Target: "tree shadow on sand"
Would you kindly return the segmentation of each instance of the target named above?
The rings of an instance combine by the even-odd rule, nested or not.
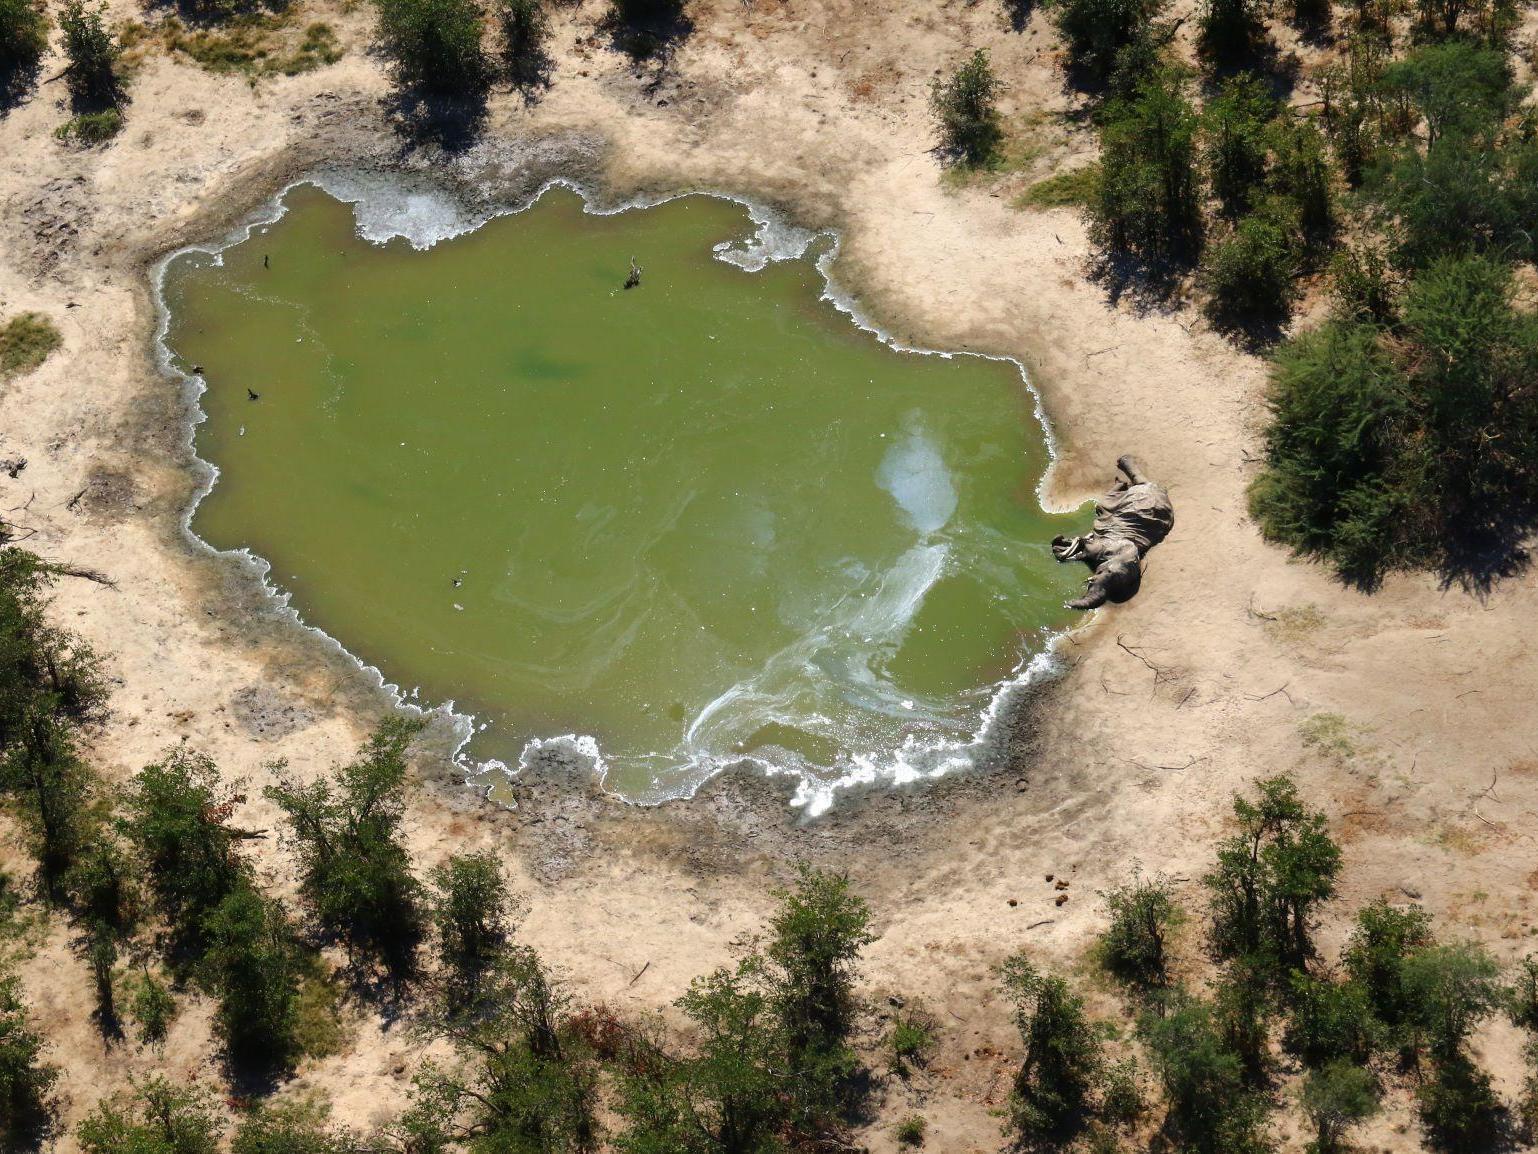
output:
[[[0,66],[0,118],[6,116],[11,110],[25,102],[30,93],[35,89],[41,70],[41,61],[16,63]]]
[[[383,100],[386,117],[402,142],[403,152],[409,153],[424,147],[436,148],[450,155],[458,155],[473,147],[481,137],[487,116],[487,98],[484,90],[458,94],[436,93],[418,89],[400,89]]]
[[[636,66],[651,65],[661,74],[668,66],[677,47],[693,33],[694,23],[680,4],[670,0],[621,0],[613,4],[598,26],[609,39],[611,47],[629,57]]]

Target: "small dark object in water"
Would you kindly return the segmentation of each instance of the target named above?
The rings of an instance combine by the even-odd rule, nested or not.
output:
[[[458,588],[462,586],[462,580],[459,578],[453,578],[452,583],[453,587]]]
[[[247,390],[249,400],[253,402],[259,400],[260,394],[259,394],[248,387]]]
[[[203,373],[203,366],[196,364],[192,366],[192,373],[200,375]]]
[[[264,254],[263,263],[264,269],[270,268],[269,254]]]
[[[641,279],[641,269],[633,256],[630,262],[630,272],[623,286],[624,290],[628,290],[638,286]]]

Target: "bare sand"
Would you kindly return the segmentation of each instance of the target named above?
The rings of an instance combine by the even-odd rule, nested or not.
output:
[[[259,791],[277,758],[310,776],[346,757],[386,702],[334,648],[287,625],[240,565],[193,547],[179,526],[198,477],[187,452],[188,397],[155,366],[149,266],[176,245],[213,238],[291,179],[322,163],[401,166],[512,190],[572,172],[614,197],[710,188],[750,195],[844,238],[834,275],[874,319],[915,344],[1012,354],[1029,366],[1062,449],[1050,497],[1074,503],[1105,486],[1118,453],[1133,451],[1172,491],[1179,519],[1134,603],[1099,614],[1065,646],[1071,669],[1016,720],[1013,758],[993,771],[840,805],[827,819],[804,825],[766,783],[718,782],[693,802],[641,812],[598,798],[580,782],[525,781],[512,813],[483,804],[439,753],[426,754],[406,826],[420,869],[466,847],[497,847],[531,908],[521,934],[565,970],[581,995],[634,1013],[662,1009],[766,915],[769,886],[801,858],[848,868],[876,910],[882,938],[868,951],[869,1043],[878,1045],[887,993],[905,993],[935,1014],[943,1041],[930,1068],[908,1081],[883,1076],[863,1143],[889,1151],[893,1120],[916,1110],[929,1116],[931,1150],[999,1150],[999,1117],[1018,1049],[993,968],[1017,948],[1082,979],[1099,1011],[1120,1013],[1084,961],[1102,919],[1095,890],[1125,880],[1133,864],[1174,876],[1191,903],[1234,794],[1257,776],[1290,770],[1328,815],[1347,852],[1341,897],[1324,930],[1332,946],[1355,908],[1379,894],[1423,899],[1446,934],[1475,936],[1515,960],[1533,931],[1538,755],[1533,578],[1508,579],[1484,596],[1404,576],[1369,597],[1263,543],[1245,514],[1244,489],[1257,464],[1264,365],[1209,331],[1191,307],[1116,301],[1087,276],[1091,247],[1074,212],[1021,212],[1010,201],[1030,181],[1085,158],[1092,143],[1058,69],[1055,38],[1039,12],[1016,32],[996,4],[702,0],[690,6],[697,26],[664,74],[642,74],[591,36],[600,5],[558,9],[555,85],[537,102],[496,94],[479,144],[453,157],[411,145],[387,123],[388,79],[367,49],[367,14],[305,4],[338,27],[349,54],[314,74],[251,85],[151,52],[138,67],[125,133],[108,148],[83,150],[57,143],[63,84],[47,84],[0,122],[0,316],[35,308],[59,322],[65,345],[40,371],[0,386],[0,453],[30,461],[17,480],[0,477],[0,504],[43,556],[104,569],[118,588],[64,581],[55,613],[111,657],[112,715],[91,752],[113,782],[184,740],[248,783],[243,826],[276,824]],[[92,1021],[88,971],[56,924],[20,969],[62,1075],[63,1121],[71,1126],[104,1095],[150,1069],[216,1079],[206,1003],[192,1001],[161,1058],[130,1043],[105,1048]],[[960,183],[941,173],[925,102],[929,79],[982,45],[1008,84],[1005,111],[1026,163],[1015,174]],[[422,1050],[404,1026],[353,1005],[353,1033],[340,1055],[303,1065],[288,1092],[324,1088],[342,1121],[364,1126],[403,1102]],[[1401,1090],[1363,1148],[1416,1150],[1418,1133]],[[1495,1025],[1481,1039],[1507,1093],[1520,1082],[1517,1037]],[[293,876],[273,838],[253,847],[263,877],[286,892]],[[24,869],[14,827],[4,826],[0,859]],[[1287,1149],[1302,1149],[1295,1108],[1281,1114]],[[1194,932],[1182,946],[1185,967],[1202,973]],[[1071,881],[1061,908],[1047,873]]]

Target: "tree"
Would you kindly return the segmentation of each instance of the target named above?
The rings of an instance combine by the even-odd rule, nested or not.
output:
[[[263,792],[286,813],[290,826],[286,841],[298,860],[301,895],[318,925],[343,940],[351,958],[360,953],[380,960],[397,982],[411,974],[422,929],[418,882],[411,874],[409,855],[398,833],[404,805],[405,752],[422,723],[391,717],[380,724],[352,764],[335,771],[334,781],[322,780],[303,785],[285,777]]]
[[[1386,88],[1404,93],[1426,122],[1428,146],[1449,135],[1466,139],[1494,127],[1504,118],[1517,94],[1513,89],[1511,67],[1504,52],[1460,41],[1423,47],[1387,67],[1382,80]]]
[[[1082,1000],[1070,991],[1064,979],[1042,975],[1022,953],[1006,960],[1002,970],[1004,988],[1014,1007],[1014,1014],[1025,1048],[1024,1060],[1016,1076],[1011,1102],[1011,1126],[1021,1137],[1035,1141],[1069,1139],[1085,1124],[1092,1092],[1104,1073],[1102,1046],[1084,1011]]]
[[[77,1128],[77,1139],[84,1154],[217,1154],[224,1125],[209,1094],[199,1088],[175,1086],[158,1074],[135,1086],[133,1093],[102,1102]]]
[[[431,913],[437,932],[440,958],[455,974],[461,985],[471,986],[482,971],[490,964],[510,933],[514,906],[507,893],[507,883],[495,854],[489,852],[453,856],[430,872],[429,879],[432,886]]]
[[[549,18],[542,0],[497,0],[496,15],[503,37],[503,57],[508,76],[514,87],[524,87],[540,81],[550,66],[545,46],[549,35]]]
[[[1210,319],[1221,328],[1237,328],[1252,324],[1270,327],[1284,322],[1289,317],[1296,292],[1294,277],[1297,271],[1295,238],[1278,211],[1258,211],[1242,218],[1229,236],[1206,251],[1200,277],[1207,296],[1204,308]]]
[[[1401,286],[1394,277],[1382,252],[1376,247],[1343,247],[1330,264],[1332,307],[1332,317],[1346,324],[1370,324],[1385,328],[1392,326],[1398,319]]]
[[[986,51],[979,49],[946,80],[935,79],[931,86],[930,107],[940,127],[942,148],[949,157],[966,165],[981,165],[991,158],[1001,136],[995,104],[1001,85],[991,68]]]
[[[1271,1148],[1264,1132],[1265,1108],[1262,1098],[1246,1085],[1243,1062],[1225,1043],[1222,1031],[1210,1005],[1179,993],[1171,998],[1162,1013],[1150,1012],[1140,1018],[1138,1028],[1165,1091],[1169,1107],[1166,1124],[1183,1147],[1197,1154],[1251,1154]]]
[[[116,72],[116,63],[120,50],[115,38],[104,23],[105,3],[89,9],[83,0],[65,0],[59,19],[65,55],[69,61],[67,80],[72,99],[77,109],[93,109],[117,103],[120,85]]]
[[[1342,1149],[1342,1139],[1350,1128],[1376,1113],[1379,1108],[1379,1093],[1375,1078],[1369,1070],[1348,1060],[1338,1059],[1310,1072],[1301,1087],[1300,1102],[1316,1131],[1316,1138],[1309,1148],[1309,1154],[1335,1154]]]
[[[19,979],[11,975],[0,975],[0,1136],[7,1148],[33,1137],[43,1127],[52,1111],[52,1091],[58,1077],[58,1069],[41,1059],[46,1043],[41,1035],[32,1025],[22,999]]]
[[[484,13],[477,0],[375,0],[378,18],[377,31],[382,52],[392,63],[397,81],[402,87],[434,95],[463,98],[476,96],[484,90],[491,72],[482,44]]]
[[[135,985],[129,1004],[129,1013],[138,1025],[140,1040],[146,1044],[157,1047],[163,1043],[169,1031],[170,1024],[176,1013],[176,1003],[170,989],[153,975],[145,972]]]
[[[1476,1024],[1500,1006],[1504,992],[1499,981],[1500,967],[1484,948],[1474,943],[1431,944],[1406,957],[1402,969],[1402,984],[1413,1022],[1435,1061],[1445,1063],[1459,1056]]]
[[[1229,216],[1240,216],[1251,208],[1257,192],[1263,186],[1267,172],[1269,143],[1268,126],[1275,115],[1276,101],[1265,83],[1252,73],[1242,73],[1223,82],[1216,97],[1206,103],[1201,116],[1204,160],[1212,190]]]
[[[851,892],[848,876],[801,867],[793,886],[775,892],[780,904],[771,921],[765,955],[771,966],[774,1005],[781,1024],[790,1067],[798,1079],[797,1101],[811,1121],[832,1107],[840,1085],[857,1063],[847,1041],[853,1022],[857,965],[861,950],[876,939],[870,928],[871,914],[864,900]]]
[[[1269,186],[1274,196],[1286,205],[1286,215],[1292,230],[1302,235],[1305,254],[1310,256],[1327,249],[1337,225],[1330,163],[1324,136],[1312,121],[1286,118],[1272,124],[1269,136],[1274,159],[1269,175]]]
[[[1199,252],[1201,233],[1198,184],[1194,165],[1197,118],[1172,71],[1163,68],[1138,81],[1134,97],[1111,99],[1104,108],[1101,130],[1101,178],[1096,199],[1089,209],[1095,242],[1112,255],[1131,256],[1148,263],[1187,259]]]
[[[1376,1047],[1379,1031],[1367,990],[1363,983],[1353,978],[1342,981],[1296,971],[1291,975],[1287,996],[1288,1020],[1283,1039],[1284,1048],[1312,1068],[1320,1068],[1334,1061],[1343,1059],[1361,1065],[1368,1061]]]
[[[1182,914],[1174,900],[1170,883],[1162,875],[1146,881],[1135,873],[1132,882],[1102,894],[1110,923],[1099,939],[1099,954],[1102,964],[1122,981],[1145,990],[1164,986],[1167,982],[1166,938]]]
[[[1270,978],[1264,967],[1255,965],[1253,959],[1239,959],[1228,963],[1214,987],[1213,998],[1215,1018],[1226,1048],[1240,1060],[1246,1080],[1250,1085],[1259,1086],[1265,1082],[1270,1061],[1268,1044],[1275,1007]]]
[[[328,1123],[329,1106],[325,1103],[308,1099],[262,1105],[249,1112],[239,1124],[231,1144],[231,1154],[350,1154],[364,1148],[357,1136]]]
[[[1309,810],[1297,795],[1296,784],[1288,777],[1275,777],[1257,782],[1258,798],[1254,803],[1236,794],[1233,805],[1240,832],[1220,843],[1216,868],[1202,879],[1211,894],[1213,952],[1221,959],[1241,959],[1279,977],[1290,969],[1302,969],[1313,953],[1312,934],[1313,912],[1319,903],[1332,895],[1340,863],[1340,850],[1329,837],[1323,813]]]
[[[47,21],[42,8],[31,0],[0,0],[0,96],[9,95],[20,81],[35,72],[47,47]]]
[[[250,867],[234,851],[241,834],[226,824],[227,817],[242,796],[224,789],[214,761],[181,745],[136,775],[123,800],[122,830],[141,852],[157,907],[170,925],[179,944],[194,955],[202,951],[206,917],[235,889],[246,883]]]
[[[1149,26],[1164,5],[1164,0],[1052,0],[1044,6],[1067,47],[1070,70],[1079,74],[1091,85],[1105,84],[1118,62],[1118,55],[1128,46],[1145,37]]]
[[[1405,964],[1407,959],[1434,943],[1430,916],[1419,906],[1396,908],[1379,898],[1359,911],[1355,928],[1342,954],[1342,960],[1350,977],[1363,986],[1374,1016],[1389,1032],[1391,1040],[1397,1044],[1406,1044],[1417,1008],[1405,980]]]
[[[204,963],[210,984],[220,995],[216,1026],[233,1061],[240,1065],[263,1069],[286,1067],[296,1055],[295,1025],[299,978],[298,958],[291,931],[280,906],[248,883],[234,888],[208,917],[205,931],[208,945]]]

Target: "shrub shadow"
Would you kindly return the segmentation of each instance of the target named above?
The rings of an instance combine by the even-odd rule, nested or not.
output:
[[[20,105],[36,87],[37,79],[41,72],[41,60],[28,64],[24,63],[0,68],[0,117],[7,115],[12,109]]]
[[[403,153],[408,154],[421,147],[433,147],[451,155],[458,155],[473,147],[480,138],[487,116],[487,100],[485,90],[459,95],[433,93],[417,89],[399,89],[383,100],[387,120],[401,140]]]

